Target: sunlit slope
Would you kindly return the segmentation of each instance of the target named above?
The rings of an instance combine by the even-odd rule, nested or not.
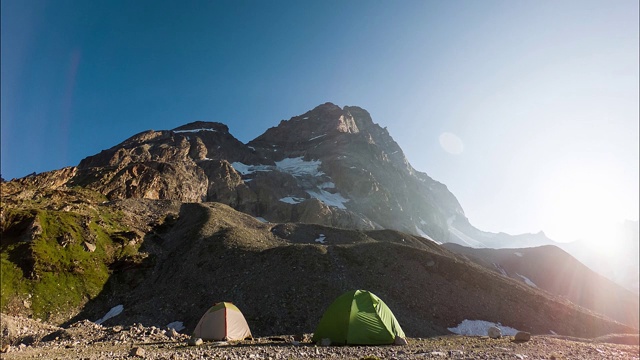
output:
[[[563,299],[608,316],[616,320],[637,328],[638,324],[639,299],[637,295],[588,268],[562,249],[551,245],[537,247],[516,249],[475,249],[454,244],[444,244],[446,248],[462,255],[490,270],[528,285],[542,289]]]

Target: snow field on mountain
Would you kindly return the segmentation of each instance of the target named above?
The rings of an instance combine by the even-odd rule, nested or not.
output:
[[[342,209],[346,209],[345,203],[349,201],[349,200],[345,198],[339,193],[331,193],[321,189],[319,191],[305,190],[309,195],[319,200],[329,206],[333,206]]]
[[[233,168],[243,176],[247,176],[259,171],[270,171],[277,170],[291,175],[297,178],[302,177],[327,177],[326,174],[319,169],[322,164],[321,160],[305,161],[302,156],[294,158],[286,158],[275,163],[275,167],[270,165],[247,165],[240,162],[235,162],[231,164]],[[305,190],[310,196],[319,200],[328,206],[332,206],[341,209],[346,209],[345,203],[350,201],[339,193],[333,193],[325,190],[335,188],[335,184],[331,181],[325,181],[320,183],[314,188]],[[282,202],[292,204],[298,204],[306,199],[292,196],[288,196],[278,200]]]
[[[286,158],[276,163],[276,168],[282,172],[288,173],[294,176],[294,177],[307,175],[312,176],[320,176],[325,174],[318,169],[322,163],[321,160],[304,161],[302,156],[295,158]]]
[[[256,172],[263,171],[265,172],[273,170],[273,166],[267,165],[247,165],[240,162],[235,162],[231,163],[231,165],[236,171],[242,175],[247,176],[245,175],[250,175]]]
[[[208,131],[213,132],[217,132],[217,130],[204,128],[200,128],[201,129],[178,130],[173,130],[174,133],[188,133],[199,132]]]
[[[278,200],[281,202],[282,202],[290,204],[297,204],[302,202],[306,199],[291,196],[287,196],[289,197],[285,197]]]

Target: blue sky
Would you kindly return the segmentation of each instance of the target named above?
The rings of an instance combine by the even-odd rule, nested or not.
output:
[[[83,158],[110,147],[146,129],[170,129],[195,120],[224,122],[236,137],[245,143],[282,121],[325,102],[362,106],[396,139],[415,168],[446,184],[460,201],[472,223],[484,230],[515,233],[544,231],[558,240],[570,240],[598,232],[589,224],[638,218],[639,128],[638,2],[629,0],[599,1],[180,1],[88,1],[2,0],[1,57],[1,168],[4,179],[75,165]],[[454,139],[458,147],[440,143],[440,139]]]

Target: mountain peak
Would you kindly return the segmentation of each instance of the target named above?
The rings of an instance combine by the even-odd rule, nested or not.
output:
[[[275,127],[270,128],[263,134],[250,142],[250,145],[259,146],[275,144],[281,146],[288,144],[294,144],[308,141],[329,135],[335,135],[343,133],[356,134],[359,130],[353,117],[347,112],[333,103],[327,102],[301,115],[295,116],[287,120],[283,120]]]
[[[334,110],[332,109],[342,110],[339,106],[331,102],[326,102],[323,104],[321,104],[317,106],[313,109],[310,111],[323,110]]]

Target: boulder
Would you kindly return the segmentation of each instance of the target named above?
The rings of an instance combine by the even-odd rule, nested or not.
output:
[[[500,338],[502,335],[501,331],[498,327],[494,326],[493,326],[489,328],[487,333],[490,338],[495,339]]]
[[[135,347],[131,349],[129,355],[131,356],[140,357],[144,357],[145,353],[145,351],[143,348],[139,347]]]
[[[198,346],[203,344],[203,340],[201,338],[191,337],[190,339],[189,337],[188,344],[190,346]]]
[[[166,335],[170,338],[177,338],[179,335],[177,331],[173,328],[170,328],[166,333]]]
[[[515,341],[521,341],[525,342],[530,340],[531,338],[531,334],[528,332],[521,331],[517,332],[514,338]]]

